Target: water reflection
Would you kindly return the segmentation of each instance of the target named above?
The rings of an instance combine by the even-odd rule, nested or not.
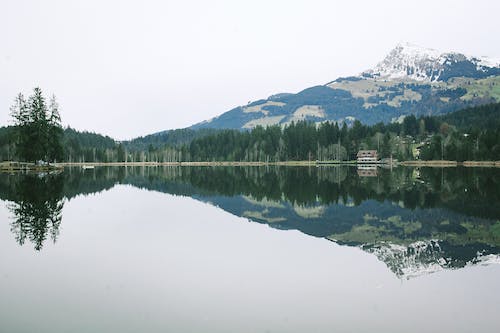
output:
[[[34,249],[38,251],[42,249],[44,243],[48,236],[55,243],[59,234],[59,228],[62,221],[62,212],[64,204],[63,194],[64,180],[62,174],[46,174],[34,175],[30,175],[14,176],[9,179],[11,194],[10,202],[8,207],[13,216],[13,220],[11,224],[11,229],[18,243],[22,245],[28,240],[34,245]]]
[[[21,245],[28,237],[40,250],[49,233],[55,242],[58,233],[64,199],[110,189],[116,184],[129,184],[139,188],[189,197],[213,204],[235,215],[282,230],[295,229],[312,236],[326,238],[340,244],[358,247],[377,256],[398,276],[408,278],[439,270],[498,261],[500,250],[500,169],[436,168],[405,168],[366,170],[343,167],[297,168],[285,167],[136,167],[132,168],[97,168],[93,170],[67,169],[62,175],[30,176],[0,176],[0,198],[14,202],[11,206],[14,217],[12,229]]]

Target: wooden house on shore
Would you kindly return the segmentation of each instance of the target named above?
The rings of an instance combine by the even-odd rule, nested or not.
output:
[[[357,154],[357,163],[360,164],[365,164],[378,163],[379,159],[378,155],[377,150],[360,150]]]

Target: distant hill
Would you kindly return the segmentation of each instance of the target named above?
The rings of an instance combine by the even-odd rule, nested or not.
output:
[[[316,122],[330,121],[351,123],[356,119],[366,124],[385,122],[400,121],[403,116],[410,115],[420,116],[441,115],[471,106],[500,102],[500,61],[452,52],[442,53],[435,50],[423,48],[406,43],[397,45],[386,57],[373,68],[351,77],[339,78],[324,85],[308,88],[296,94],[278,94],[248,104],[244,106],[239,106],[212,119],[193,125],[190,129],[212,128],[250,129],[259,125],[264,126],[279,124],[284,125],[294,121],[305,120]]]

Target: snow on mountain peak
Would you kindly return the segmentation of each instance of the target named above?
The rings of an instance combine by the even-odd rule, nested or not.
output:
[[[483,57],[477,57],[481,66],[490,67],[500,67],[500,59],[498,58],[493,58],[485,57],[481,56]]]
[[[436,81],[439,77],[441,68],[445,61],[441,52],[433,49],[425,48],[409,43],[399,43],[371,72],[378,76],[390,79],[400,79],[407,78],[419,81]]]
[[[422,47],[408,42],[399,42],[396,46],[390,53],[398,53],[407,57],[420,58],[424,57],[437,59],[443,53],[434,49]]]
[[[479,57],[467,56],[461,53],[451,52],[444,53],[434,49],[421,47],[407,42],[403,42],[396,45],[383,60],[372,69],[363,73],[364,76],[372,76],[376,78],[395,79],[410,79],[418,81],[431,82],[440,80],[444,77],[449,78],[450,69],[458,63],[467,63],[478,71],[486,72],[490,68],[496,68],[500,67],[500,61],[495,60],[484,57]],[[453,68],[453,72],[456,72],[456,68]],[[444,75],[446,71],[449,71]]]

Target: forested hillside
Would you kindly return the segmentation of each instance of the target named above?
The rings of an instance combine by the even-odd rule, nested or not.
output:
[[[473,108],[443,117],[422,117],[408,116],[400,123],[385,124],[381,123],[369,127],[355,120],[353,127],[341,126],[327,122],[317,125],[311,122],[299,121],[283,128],[279,126],[259,127],[250,132],[243,132],[232,130],[226,130],[204,138],[193,140],[189,147],[184,147],[181,152],[182,158],[187,160],[216,161],[220,160],[251,161],[318,160],[354,160],[359,149],[377,149],[382,158],[394,157],[400,160],[410,160],[414,159],[433,160],[443,159],[460,161],[469,160],[500,160],[500,127],[498,123],[499,103]]]
[[[440,120],[463,130],[482,129],[487,129],[494,130],[500,128],[500,102],[495,104],[491,104],[460,110],[450,114],[440,117]]]
[[[127,149],[135,151],[140,150],[145,150],[162,147],[166,145],[171,146],[179,146],[190,143],[194,139],[214,134],[218,131],[214,129],[205,129],[195,130],[188,128],[181,129],[169,130],[133,139],[129,141],[125,141],[124,144]]]
[[[81,132],[68,127],[64,131],[63,137],[64,157],[64,161],[73,162],[104,161],[102,162],[115,161],[119,159],[123,159],[125,154],[123,146],[119,144],[113,139],[111,137],[85,131]]]

